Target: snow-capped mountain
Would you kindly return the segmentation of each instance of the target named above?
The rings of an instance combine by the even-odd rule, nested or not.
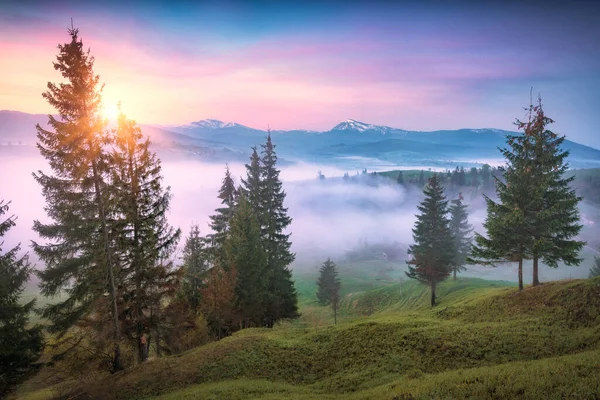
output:
[[[203,120],[197,121],[177,127],[181,128],[185,128],[192,129],[196,128],[213,129],[218,129],[234,127],[244,127],[241,125],[236,123],[230,122],[225,122],[213,119],[207,119]]]
[[[332,128],[332,131],[356,131],[362,133],[362,132],[371,131],[382,133],[384,134],[394,132],[406,132],[399,129],[384,126],[369,124],[351,119],[347,119],[339,124]]]

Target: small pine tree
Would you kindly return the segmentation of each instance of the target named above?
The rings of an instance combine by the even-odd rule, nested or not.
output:
[[[451,201],[450,212],[451,218],[450,229],[453,236],[456,256],[452,269],[453,275],[453,279],[456,280],[456,273],[466,270],[465,266],[467,258],[470,254],[471,249],[472,237],[468,235],[473,231],[472,227],[468,222],[468,217],[467,206],[463,202],[463,198],[460,192],[458,198]]]
[[[590,270],[589,274],[589,278],[597,277],[600,276],[600,257],[595,257],[594,259],[594,263]]]
[[[450,230],[450,221],[448,217],[448,202],[444,195],[444,189],[435,173],[424,190],[425,198],[418,207],[421,214],[417,216],[417,220],[412,232],[415,243],[410,246],[408,252],[413,258],[408,261],[409,267],[406,273],[408,277],[429,285],[431,289],[431,305],[436,306],[436,285],[447,278],[452,273],[452,266],[456,259],[454,239]]]
[[[337,324],[337,313],[339,304],[341,283],[339,279],[336,265],[329,257],[320,268],[320,274],[317,283],[318,290],[317,297],[320,305],[331,305],[334,312],[334,324]]]
[[[187,303],[196,316],[201,300],[201,292],[208,268],[207,252],[205,246],[205,242],[200,234],[199,225],[193,225],[187,238],[185,244],[183,251],[183,266],[184,270],[183,283],[183,290]]]
[[[20,298],[31,272],[27,254],[19,258],[17,254],[20,250],[20,244],[4,253],[1,248],[4,243],[1,239],[11,227],[15,226],[15,217],[10,217],[0,222],[0,398],[7,396],[10,390],[24,379],[32,369],[33,364],[39,357],[43,347],[43,338],[40,326],[29,327],[28,317],[35,304],[35,299],[21,305]],[[0,217],[8,211],[10,203],[0,202]]]
[[[425,184],[424,170],[421,170],[419,175],[418,182],[419,187],[422,188]]]
[[[402,171],[399,171],[397,179],[397,183],[401,185],[403,185],[404,184],[403,173]]]

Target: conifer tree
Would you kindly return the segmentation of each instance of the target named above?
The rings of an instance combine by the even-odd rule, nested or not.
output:
[[[317,297],[320,305],[331,305],[334,312],[334,323],[337,323],[337,312],[339,304],[339,297],[341,284],[335,264],[329,257],[320,268],[320,274],[317,283]]]
[[[263,195],[264,189],[263,189],[261,161],[257,151],[256,147],[253,147],[250,159],[250,163],[245,165],[247,174],[246,179],[241,178],[241,189],[240,194],[244,195],[259,219],[259,224],[262,225],[263,211]]]
[[[529,166],[532,148],[530,137],[521,135],[506,135],[508,147],[500,149],[507,162],[507,166],[497,170],[505,172],[501,176],[493,175],[498,203],[484,194],[487,206],[487,216],[483,226],[487,233],[487,238],[475,232],[475,244],[472,249],[472,256],[468,258],[468,262],[474,264],[494,265],[507,262],[518,262],[518,271],[519,291],[523,290],[523,261],[531,258],[531,252],[533,241],[529,231],[529,223],[526,212],[530,205],[533,195],[532,186],[528,176],[525,172]]]
[[[263,219],[262,234],[267,260],[267,265],[270,275],[269,291],[272,299],[268,309],[269,325],[272,326],[274,321],[284,318],[292,318],[298,316],[297,295],[289,266],[295,260],[295,255],[290,250],[291,245],[290,235],[284,232],[293,220],[287,215],[287,210],[284,206],[285,195],[277,166],[277,156],[269,132],[265,143],[262,147],[261,169],[262,183],[262,202]]]
[[[201,308],[209,326],[215,335],[217,340],[229,334],[235,327],[234,325],[238,322],[238,318],[241,314],[236,307],[237,270],[231,265],[225,268],[219,265],[213,265],[207,273],[205,284],[201,290]]]
[[[193,225],[186,240],[183,251],[183,266],[184,270],[183,285],[183,290],[187,303],[190,307],[196,316],[201,300],[201,291],[203,287],[203,282],[209,268],[206,249],[205,242],[200,234],[199,225]]]
[[[448,217],[448,202],[444,195],[444,189],[435,173],[424,190],[425,198],[418,207],[421,214],[417,216],[417,220],[413,229],[413,238],[415,242],[409,247],[408,254],[412,257],[406,273],[409,278],[417,280],[431,287],[431,305],[436,306],[436,285],[447,278],[452,273],[452,266],[456,259],[456,254],[453,237],[450,228],[450,221]]]
[[[120,274],[114,261],[114,239],[111,235],[112,229],[110,212],[114,198],[109,180],[110,166],[105,146],[109,141],[106,123],[100,116],[102,87],[93,69],[94,60],[89,51],[85,52],[77,29],[69,29],[70,42],[58,46],[59,52],[54,67],[67,82],[58,84],[48,83],[48,90],[42,95],[56,110],[58,118],[48,115],[51,131],[37,125],[37,147],[49,163],[53,175],[47,175],[40,171],[33,176],[40,185],[47,204],[46,211],[52,222],[45,224],[35,220],[33,228],[41,238],[47,240],[46,245],[33,242],[33,249],[47,267],[39,273],[41,293],[46,296],[65,295],[60,302],[44,307],[43,315],[52,322],[51,331],[64,332],[83,318],[93,313],[112,322],[113,362],[113,372],[122,368],[120,353],[121,330],[119,320],[119,309],[116,277]],[[108,316],[102,305],[101,299],[107,290],[112,304]]]
[[[589,278],[600,276],[600,257],[594,257],[594,263],[590,270],[589,274]]]
[[[16,217],[12,216],[0,221],[0,397],[4,398],[12,388],[26,378],[28,372],[32,370],[33,364],[39,357],[43,347],[43,336],[39,326],[29,327],[29,315],[35,304],[35,299],[21,305],[20,298],[32,270],[29,264],[27,255],[19,257],[20,244],[9,250],[4,252],[2,248],[4,244],[2,239],[11,227],[15,226]],[[10,202],[0,201],[0,217],[8,211]]]
[[[214,233],[207,235],[207,240],[210,251],[215,263],[219,264],[223,262],[223,246],[229,230],[231,219],[233,215],[237,193],[228,165],[226,165],[225,176],[220,187],[218,197],[221,201],[222,206],[216,209],[214,215],[210,216],[210,227]]]
[[[454,239],[455,254],[456,256],[452,267],[453,279],[456,280],[456,274],[467,269],[464,266],[470,253],[471,249],[472,238],[470,234],[473,230],[468,221],[467,205],[463,203],[464,198],[460,192],[457,199],[451,201],[450,212],[451,219],[450,226],[450,230]]]
[[[489,189],[491,181],[491,169],[490,165],[486,164],[484,164],[481,168],[479,175],[480,175],[482,181],[483,187],[484,191],[485,190]]]
[[[235,292],[236,296],[236,305],[242,319],[242,327],[258,326],[262,324],[266,313],[266,308],[270,299],[269,288],[273,273],[268,269],[266,256],[261,238],[260,226],[252,206],[244,195],[240,195],[238,205],[231,221],[230,234],[225,241],[225,253],[226,261],[225,270],[230,267],[235,268],[237,276]]]
[[[401,185],[403,185],[404,184],[403,173],[402,171],[399,171],[397,179],[397,183]]]
[[[419,187],[421,188],[425,185],[425,181],[424,172],[425,171],[421,170],[419,175],[418,182]]]
[[[112,173],[112,183],[115,188],[116,197],[114,202],[115,214],[122,216],[116,225],[119,235],[119,258],[122,264],[120,280],[122,281],[124,305],[123,310],[125,322],[131,322],[124,326],[127,336],[134,339],[139,351],[139,360],[143,361],[144,352],[140,341],[149,328],[148,315],[151,302],[150,298],[161,292],[163,288],[171,284],[172,276],[169,272],[170,264],[165,262],[175,249],[181,233],[169,225],[166,216],[170,203],[171,196],[169,187],[162,188],[161,162],[150,149],[150,141],[142,135],[141,129],[121,112],[119,116],[114,145],[111,155]]]
[[[528,226],[528,231],[533,237],[532,251],[533,267],[533,286],[539,285],[539,260],[542,259],[548,266],[556,268],[561,260],[567,265],[579,265],[583,259],[578,255],[586,242],[575,240],[582,227],[577,204],[582,200],[570,186],[576,176],[564,177],[565,173],[568,169],[567,158],[570,152],[560,149],[566,136],[560,136],[546,128],[554,121],[546,116],[543,109],[540,97],[536,106],[530,105],[529,110],[529,118],[527,122],[516,121],[517,128],[523,129],[525,139],[520,139],[526,143],[530,143],[533,148],[530,155],[528,164],[523,172],[533,189],[531,202],[527,210]]]

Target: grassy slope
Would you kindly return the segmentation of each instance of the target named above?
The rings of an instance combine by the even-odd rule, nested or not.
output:
[[[440,305],[434,309],[428,308],[428,290],[411,282],[395,283],[374,280],[370,283],[381,287],[360,293],[346,294],[344,322],[334,327],[314,325],[305,320],[284,324],[274,329],[249,329],[221,341],[198,348],[177,356],[159,359],[99,382],[86,385],[85,389],[97,397],[127,399],[158,397],[162,399],[211,398],[370,398],[459,398],[473,393],[479,397],[500,398],[516,397],[543,398],[560,394],[588,398],[600,392],[595,374],[600,366],[600,279],[551,283],[519,293],[502,283],[468,278],[445,282],[440,288]],[[298,288],[310,291],[310,279],[299,276]],[[311,309],[310,299],[302,295],[303,310]],[[48,398],[35,391],[36,399]],[[328,310],[320,308],[325,316]]]

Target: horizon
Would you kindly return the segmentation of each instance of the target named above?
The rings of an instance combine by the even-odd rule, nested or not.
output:
[[[354,120],[411,131],[429,131],[467,129],[497,129],[515,132],[514,119],[523,117],[523,107],[529,104],[530,89],[541,94],[548,115],[557,121],[551,129],[573,141],[599,149],[600,137],[596,132],[600,117],[594,111],[598,105],[600,58],[594,48],[600,40],[600,5],[584,1],[573,4],[524,2],[499,5],[463,1],[450,4],[437,2],[391,4],[329,1],[318,5],[311,2],[294,5],[266,2],[249,5],[238,2],[186,4],[154,2],[146,6],[136,2],[123,5],[113,2],[93,5],[64,1],[50,5],[36,1],[25,4],[7,3],[0,4],[0,46],[4,55],[0,66],[5,72],[0,78],[0,108],[42,115],[50,110],[41,95],[47,83],[61,80],[52,67],[57,44],[69,41],[66,28],[72,18],[85,46],[96,59],[96,71],[105,85],[104,102],[111,108],[120,100],[127,115],[144,125],[181,125],[208,119],[235,122],[255,129],[327,131],[350,116]]]

